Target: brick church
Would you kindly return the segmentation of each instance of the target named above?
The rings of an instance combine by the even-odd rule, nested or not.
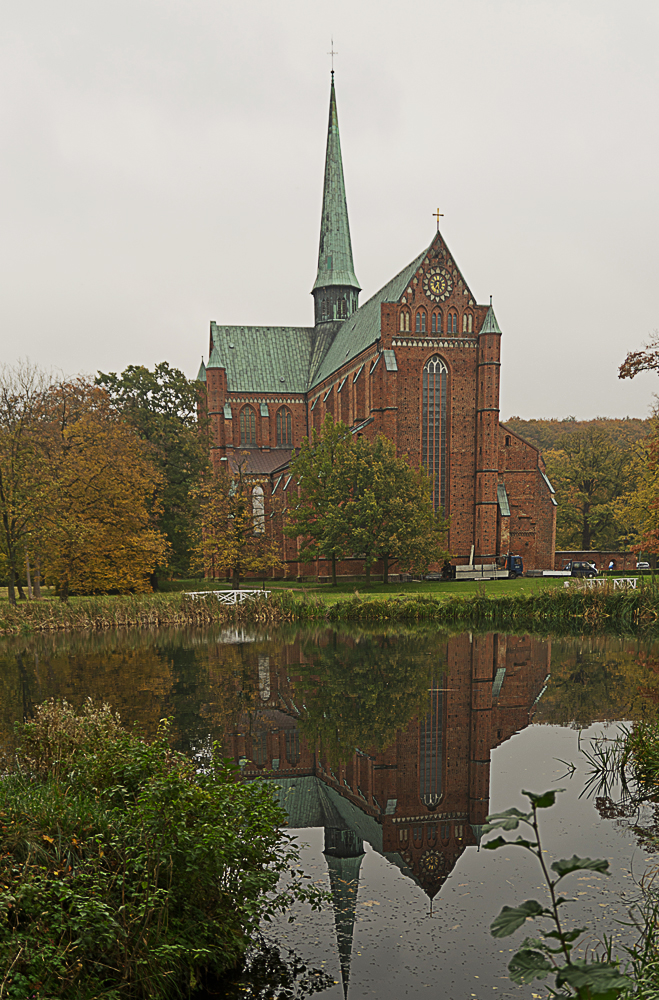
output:
[[[202,363],[197,379],[205,383],[213,469],[241,467],[253,483],[255,513],[267,509],[270,498],[292,488],[288,468],[292,456],[313,427],[319,430],[327,412],[370,439],[382,432],[396,443],[398,453],[425,467],[432,481],[434,506],[450,519],[448,546],[455,563],[486,562],[509,552],[523,556],[525,568],[554,568],[555,502],[540,453],[499,421],[501,331],[491,305],[479,305],[439,231],[424,250],[362,305],[353,261],[339,133],[335,87],[332,75],[317,277],[313,287],[314,323],[308,327],[223,326],[211,321],[208,364]],[[296,541],[282,538],[287,577],[327,573],[324,563],[298,564]],[[347,560],[338,567],[341,574],[359,572],[358,560]]]

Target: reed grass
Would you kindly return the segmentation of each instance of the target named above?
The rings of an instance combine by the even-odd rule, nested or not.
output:
[[[625,635],[659,628],[659,587],[644,580],[637,590],[618,591],[607,585],[593,590],[576,586],[565,588],[552,587],[527,593],[489,594],[483,586],[475,595],[468,596],[411,594],[407,596],[365,597],[356,593],[328,604],[322,597],[288,590],[273,591],[268,598],[233,606],[221,605],[213,594],[193,600],[184,593],[88,597],[62,603],[52,600],[25,602],[14,608],[7,604],[0,608],[0,634],[18,634],[105,629],[201,626],[217,623],[230,623],[272,625],[288,623],[360,623],[366,625],[409,624],[431,624],[454,628],[564,634],[607,632]]]

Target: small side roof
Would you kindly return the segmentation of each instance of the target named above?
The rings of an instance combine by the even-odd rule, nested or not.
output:
[[[202,358],[196,381],[206,382],[206,367]]]
[[[494,333],[501,334],[501,331],[495,316],[491,303],[480,331],[481,334]]]
[[[314,344],[314,328],[235,326],[219,326],[213,322],[211,331],[214,349],[225,361],[228,389],[232,392],[304,393],[307,388],[309,366]]]

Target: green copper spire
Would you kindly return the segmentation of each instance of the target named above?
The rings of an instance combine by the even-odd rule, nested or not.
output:
[[[342,320],[349,317],[357,308],[360,288],[354,270],[342,162],[334,79],[332,70],[329,117],[317,276],[312,292],[315,302],[315,322]]]

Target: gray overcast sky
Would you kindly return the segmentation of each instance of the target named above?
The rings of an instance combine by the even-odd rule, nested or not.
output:
[[[208,323],[311,324],[329,93],[329,39],[334,36],[338,107],[355,264],[365,300],[431,242],[436,207],[445,213],[441,229],[479,303],[493,300],[503,333],[502,416],[646,416],[659,383],[655,375],[619,382],[616,367],[658,328],[659,219],[657,114],[659,6],[655,0],[435,0],[406,5],[390,0],[220,0],[2,0],[0,15],[1,324],[3,361],[25,357],[73,374],[167,361],[195,376],[201,354],[208,355]]]

